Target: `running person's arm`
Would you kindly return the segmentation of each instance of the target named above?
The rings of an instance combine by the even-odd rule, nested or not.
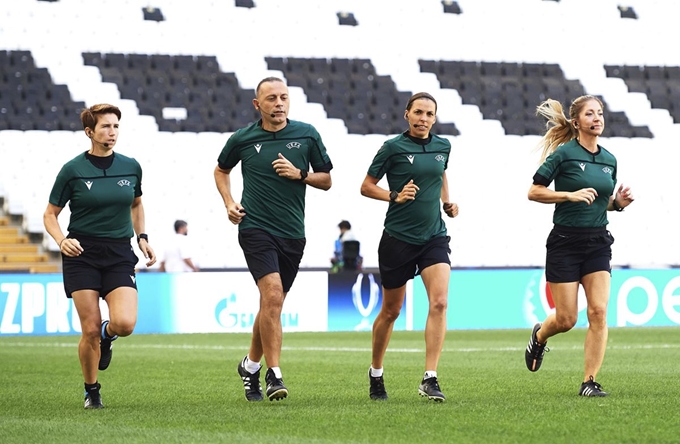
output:
[[[245,214],[245,211],[240,203],[235,202],[231,194],[230,177],[231,168],[226,170],[217,166],[214,171],[214,176],[216,185],[219,192],[227,209],[229,220],[234,224],[239,224]]]
[[[44,225],[46,230],[59,246],[61,252],[68,257],[74,257],[80,255],[83,250],[77,239],[70,238],[66,238],[62,231],[58,221],[58,216],[64,208],[51,204],[49,202],[43,217]]]
[[[134,231],[138,236],[143,233],[145,233],[145,214],[141,196],[139,196],[134,198],[131,208],[131,217]],[[149,267],[156,263],[157,258],[153,250],[146,239],[139,239],[139,248],[147,259],[146,266]]]
[[[545,185],[533,183],[528,193],[528,199],[536,202],[549,204],[567,202],[567,201],[576,202],[585,202],[589,205],[592,204],[597,196],[597,191],[593,188],[584,188],[573,192],[555,191],[546,187]]]
[[[391,191],[382,188],[376,184],[381,180],[367,174],[361,186],[361,195],[378,200],[386,201],[390,202],[390,197]],[[413,183],[411,179],[398,194],[394,201],[399,204],[404,203],[409,200],[414,200],[419,187]]]
[[[443,209],[447,216],[452,218],[458,215],[458,205],[449,201],[450,198],[449,193],[447,176],[445,170],[442,175],[442,179],[441,198],[443,205]]]

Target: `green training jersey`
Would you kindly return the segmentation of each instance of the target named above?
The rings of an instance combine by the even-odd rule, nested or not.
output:
[[[243,179],[243,194],[240,202],[246,213],[239,225],[239,230],[251,228],[260,228],[277,237],[299,239],[306,237],[304,228],[306,184],[301,181],[288,179],[277,175],[272,165],[280,153],[297,168],[308,170],[310,164],[315,172],[330,172],[332,164],[319,134],[312,125],[292,120],[280,131],[272,132],[262,129],[260,120],[235,132],[227,141],[218,158],[218,164],[221,169],[228,170],[236,166],[240,160]]]
[[[401,204],[390,202],[385,219],[385,230],[392,236],[409,244],[423,245],[433,238],[447,235],[447,229],[440,212],[441,193],[444,172],[447,168],[451,145],[448,140],[433,134],[427,139],[417,139],[409,137],[405,133],[385,142],[378,151],[368,171],[368,175],[379,180],[386,174],[390,190],[400,192],[411,179],[419,188],[414,200]]]
[[[134,198],[141,196],[142,169],[136,160],[117,153],[112,153],[113,159],[111,166],[106,169],[97,168],[87,157],[87,153],[82,153],[65,164],[58,174],[49,197],[49,203],[62,208],[68,203],[71,213],[68,232],[101,238],[130,239],[134,234],[131,215],[131,208]]]
[[[597,153],[591,153],[581,145],[577,140],[573,139],[557,148],[545,161],[539,168],[534,178],[534,183],[549,186],[551,182],[555,182],[555,191],[572,192],[585,188],[594,188],[597,192],[597,196],[594,202],[589,205],[584,202],[572,202],[568,201],[556,204],[553,217],[553,223],[565,226],[595,228],[607,225],[607,208],[616,184],[617,164],[615,156],[599,145]]]

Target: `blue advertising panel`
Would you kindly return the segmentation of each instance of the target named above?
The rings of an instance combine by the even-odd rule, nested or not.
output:
[[[450,277],[447,322],[448,329],[485,329],[526,328],[544,320],[554,309],[554,304],[542,269],[529,270],[452,270]],[[616,269],[612,271],[611,289],[607,320],[608,326],[671,326],[680,325],[680,269],[661,270]],[[422,280],[419,276],[413,283],[413,330],[424,330],[428,309],[427,297]],[[586,297],[581,286],[578,297],[579,314],[576,327],[587,327]]]
[[[328,274],[328,331],[364,331],[371,330],[373,322],[379,312],[382,302],[382,290],[380,276],[377,271],[366,270],[362,271],[345,271]],[[405,330],[410,313],[402,306],[402,312],[395,323],[394,330]]]
[[[220,273],[137,273],[138,298],[138,319],[135,329],[136,334],[153,333],[250,332],[259,307],[259,292],[249,272],[224,272]],[[61,274],[0,274],[0,336],[13,335],[30,335],[81,334],[80,322],[72,300],[66,297]],[[300,272],[286,299],[281,317],[284,331],[327,331],[327,272]],[[100,305],[103,319],[108,319],[108,306],[101,300]]]

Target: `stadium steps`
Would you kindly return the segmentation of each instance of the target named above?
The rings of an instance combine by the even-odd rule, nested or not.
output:
[[[48,254],[41,251],[40,245],[32,241],[30,236],[26,235],[20,227],[15,225],[9,217],[5,216],[0,216],[0,272],[33,273],[52,273],[60,271],[60,264]]]

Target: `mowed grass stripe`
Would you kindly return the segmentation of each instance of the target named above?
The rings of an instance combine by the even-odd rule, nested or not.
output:
[[[582,328],[553,338],[541,371],[532,374],[525,368],[523,354],[530,331],[450,331],[438,368],[446,403],[436,404],[419,397],[416,391],[424,369],[424,332],[394,332],[385,360],[386,385],[390,398],[385,402],[373,402],[368,397],[367,369],[370,363],[371,332],[325,333],[285,333],[281,366],[290,397],[281,402],[246,403],[236,367],[250,343],[249,334],[135,335],[116,341],[111,368],[99,374],[105,410],[93,412],[82,409],[82,378],[77,358],[78,336],[0,337],[0,441],[4,443],[69,443],[94,440],[100,443],[140,442],[178,442],[321,443],[325,444],[443,442],[477,443],[578,442],[617,443],[678,442],[677,400],[680,396],[680,385],[675,383],[680,355],[680,328],[611,328],[607,356],[598,379],[612,396],[592,400],[577,396],[583,370],[583,340],[586,332]]]

